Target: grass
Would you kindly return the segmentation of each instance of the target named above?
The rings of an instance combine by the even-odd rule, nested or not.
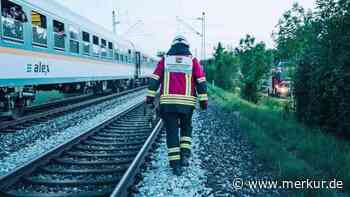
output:
[[[246,132],[249,140],[255,146],[258,157],[269,167],[275,172],[275,175],[278,180],[304,180],[308,179],[319,180],[331,180],[335,179],[344,181],[344,190],[346,194],[350,194],[350,148],[349,143],[316,129],[307,128],[297,122],[292,115],[285,116],[283,109],[284,104],[283,100],[264,97],[258,105],[250,103],[238,97],[237,94],[227,92],[219,88],[213,87],[209,87],[209,93],[212,99],[228,110],[232,110],[239,111],[241,115],[240,122],[241,129]],[[291,190],[290,193],[293,196],[335,196],[335,190]]]

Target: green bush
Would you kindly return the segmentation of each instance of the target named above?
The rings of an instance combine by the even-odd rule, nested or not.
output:
[[[270,71],[273,57],[271,51],[267,50],[265,45],[263,42],[255,44],[255,38],[249,35],[248,34],[245,38],[240,40],[240,46],[236,49],[236,53],[239,58],[241,71],[241,96],[245,99],[254,103],[256,103],[260,100],[259,88],[261,81]]]
[[[215,50],[214,57],[214,59],[210,61],[210,62],[206,69],[208,81],[210,82],[214,81],[215,85],[227,90],[232,90],[237,86],[236,82],[239,66],[238,62],[238,58],[234,55],[232,51],[228,51],[223,48],[220,42]]]
[[[332,132],[350,139],[350,51],[350,1],[340,0],[317,0],[317,6],[315,12],[305,12],[305,10],[296,4],[293,8],[285,13],[279,23],[276,33],[274,34],[277,45],[277,53],[280,59],[291,63],[296,66],[291,70],[296,71],[293,75],[294,92],[296,104],[296,112],[299,120],[311,126],[321,127],[325,130]]]

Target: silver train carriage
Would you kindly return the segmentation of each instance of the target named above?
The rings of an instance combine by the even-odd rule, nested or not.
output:
[[[37,91],[43,91],[57,90],[64,93],[77,92],[86,93],[90,92],[99,93],[109,90],[117,92],[129,88],[147,83],[155,64],[155,60],[148,57],[133,47],[134,45],[128,41],[116,38],[114,34],[100,26],[75,13],[54,1],[40,0],[1,0],[0,5],[1,9],[0,32],[0,115],[10,115],[30,105],[34,99]]]

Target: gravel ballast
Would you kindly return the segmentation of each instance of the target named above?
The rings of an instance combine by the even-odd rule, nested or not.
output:
[[[167,149],[165,143],[165,139],[163,139],[161,146],[157,149],[152,162],[149,165],[146,171],[142,174],[144,178],[137,186],[139,192],[136,196],[141,197],[152,196],[156,197],[165,196],[184,196],[188,197],[195,196],[223,197],[242,196],[287,196],[284,192],[276,189],[250,189],[248,186],[241,189],[235,189],[233,183],[235,179],[241,179],[245,181],[252,180],[273,180],[272,175],[257,158],[253,147],[248,141],[244,132],[239,129],[238,119],[239,113],[226,111],[212,102],[207,111],[195,111],[193,118],[193,156],[190,167],[184,169],[183,175],[179,177],[173,175],[168,165],[167,154]]]
[[[109,119],[128,108],[131,104],[141,102],[145,97],[145,91],[138,91],[140,92],[133,93],[114,99],[71,113],[62,116],[42,124],[36,125],[32,127],[24,129],[15,133],[7,134],[0,134],[0,176],[2,176],[51,149],[97,126],[107,119]]]

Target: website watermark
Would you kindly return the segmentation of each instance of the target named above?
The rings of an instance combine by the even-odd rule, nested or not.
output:
[[[314,180],[310,179],[300,180],[282,180],[278,181],[274,180],[245,180],[240,178],[236,178],[233,182],[233,188],[237,190],[240,190],[245,188],[250,189],[317,189],[343,189],[344,185],[344,182],[340,180],[335,179],[329,180]]]

